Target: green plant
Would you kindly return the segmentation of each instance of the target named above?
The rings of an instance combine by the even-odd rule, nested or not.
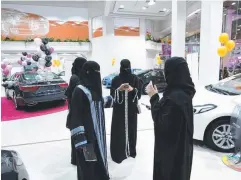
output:
[[[150,32],[146,32],[146,41],[151,40],[152,42],[153,38]]]
[[[56,39],[56,42],[61,42],[61,39]]]
[[[48,38],[49,42],[54,42],[54,38],[49,38],[49,40]]]

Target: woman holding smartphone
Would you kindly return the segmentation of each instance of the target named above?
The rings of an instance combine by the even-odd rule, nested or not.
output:
[[[114,99],[112,119],[111,134],[111,140],[110,147],[112,160],[117,163],[121,163],[124,160],[129,157],[135,158],[136,156],[137,127],[137,115],[139,111],[138,106],[138,101],[141,96],[141,83],[138,77],[131,73],[131,64],[129,60],[125,59],[121,61],[120,74],[113,79],[112,84],[111,91],[111,95]]]

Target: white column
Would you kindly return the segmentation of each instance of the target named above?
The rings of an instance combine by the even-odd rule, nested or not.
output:
[[[185,55],[185,42],[186,24],[186,1],[184,1],[172,0],[172,47],[171,45],[172,56],[177,56],[184,57]]]
[[[218,38],[222,30],[222,20],[223,6],[223,2],[222,0],[218,1],[214,1],[202,1],[201,8],[201,18],[200,41],[200,48],[199,71],[199,81],[200,85],[206,85],[214,83],[218,81],[219,79],[220,58],[217,53],[217,49],[220,45]]]

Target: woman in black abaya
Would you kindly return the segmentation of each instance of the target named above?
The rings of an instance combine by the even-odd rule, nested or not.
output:
[[[72,71],[72,75],[70,79],[69,85],[65,93],[66,97],[67,95],[68,103],[68,107],[70,108],[71,101],[72,95],[72,94],[74,90],[77,85],[81,84],[82,80],[83,73],[82,68],[84,64],[87,60],[86,59],[81,57],[77,57],[74,62],[71,71]],[[71,142],[71,163],[72,165],[76,165],[76,153],[74,145],[72,141]],[[69,128],[69,123],[70,113],[68,113],[66,125],[67,128]]]
[[[137,119],[138,107],[137,109],[138,100],[141,96],[141,85],[140,81],[137,76],[131,73],[131,65],[129,60],[125,59],[121,61],[120,74],[112,80],[111,95],[114,99],[111,132],[111,139],[110,148],[112,160],[117,163],[121,163],[124,160],[129,157],[136,158],[136,152],[137,130]],[[129,86],[125,88],[125,83]]]
[[[104,100],[102,97],[102,89],[100,72],[100,67],[95,61],[89,61],[84,64],[83,69],[83,84],[76,87],[73,93],[72,98],[70,110],[71,115],[69,124],[71,131],[71,137],[74,143],[77,153],[77,166],[78,180],[108,180],[109,176],[107,162],[106,136],[105,127],[104,104]]]
[[[155,134],[154,170],[153,180],[190,180],[193,154],[193,109],[192,100],[195,93],[195,88],[190,75],[187,63],[182,57],[174,57],[167,60],[165,64],[165,76],[167,84],[167,87],[164,92],[163,97],[160,101],[156,87],[150,83],[146,90],[150,97],[152,117],[154,122]]]

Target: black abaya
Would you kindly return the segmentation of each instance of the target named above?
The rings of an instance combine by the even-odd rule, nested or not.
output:
[[[166,61],[165,66],[165,74],[167,85],[161,100],[159,100],[159,94],[153,95],[150,101],[151,105],[152,117],[154,122],[155,136],[154,165],[153,180],[190,180],[193,154],[193,110],[192,99],[195,93],[195,89],[188,68],[186,61],[182,58],[174,57]]]
[[[74,62],[71,71],[72,71],[72,75],[70,79],[69,85],[65,93],[66,97],[67,95],[68,103],[68,108],[70,109],[71,102],[72,96],[74,90],[77,85],[81,84],[82,68],[82,67],[87,60],[81,57],[77,57]],[[71,139],[71,164],[76,165],[76,151],[74,145],[74,144]],[[67,116],[66,126],[68,129],[70,125],[69,123],[71,114],[69,112]]]
[[[183,104],[178,104],[171,98],[164,98],[159,101],[159,97],[156,93],[151,99],[152,112],[152,116],[154,121],[155,135],[154,165],[153,180],[159,180],[163,179],[168,180],[189,180],[191,171],[192,164],[193,150],[193,131],[191,126],[191,132],[189,127],[188,120],[193,120],[193,114],[192,103],[189,97],[185,95],[182,91],[176,91],[169,96],[174,96],[177,98],[183,97]]]
[[[111,95],[114,99],[113,112],[112,118],[111,133],[111,139],[110,148],[112,160],[117,163],[121,163],[124,160],[130,156],[131,157],[136,158],[136,152],[137,130],[137,101],[141,96],[141,87],[140,80],[134,75],[130,74],[127,78],[123,80],[123,79],[120,75],[114,78],[112,82]],[[128,100],[125,103],[125,91],[118,91],[119,86],[124,83],[128,83],[135,89],[132,91],[127,93]],[[124,121],[126,120],[125,115],[125,110],[128,110],[127,115],[127,123]],[[128,133],[125,132],[128,131]]]
[[[107,156],[105,130],[104,109],[103,111],[104,104],[103,100],[99,101],[93,101],[91,94],[89,90],[83,86],[80,85],[74,89],[70,111],[71,111],[70,127],[73,141],[77,150],[77,168],[78,180],[108,180],[109,178],[108,170],[107,165]],[[97,161],[87,161],[84,156],[83,149],[87,144],[92,144],[94,147],[94,151],[97,157]]]

